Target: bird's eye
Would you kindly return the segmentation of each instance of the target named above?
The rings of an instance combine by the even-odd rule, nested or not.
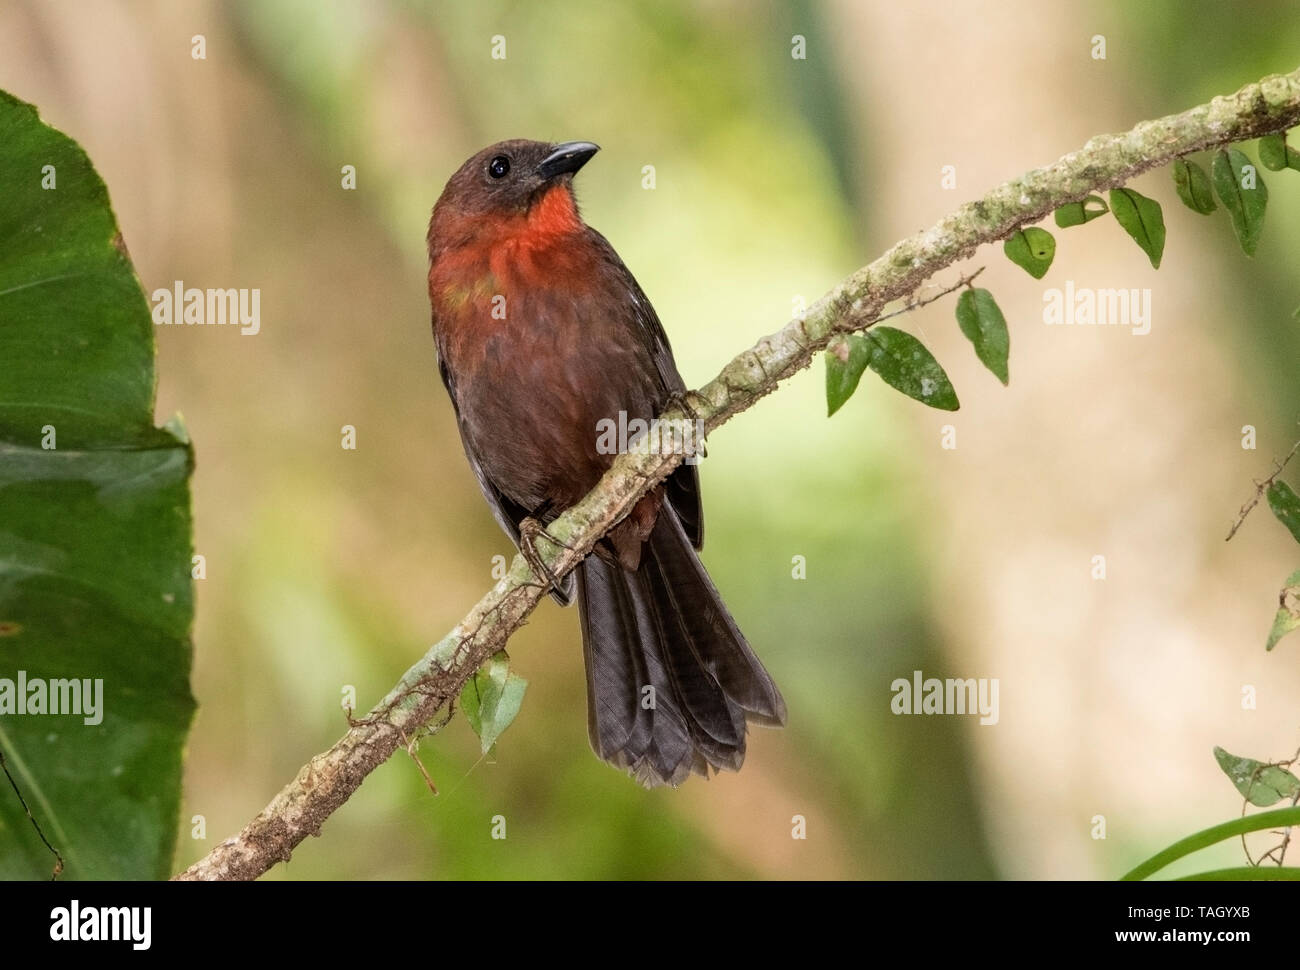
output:
[[[488,172],[493,179],[500,179],[507,175],[510,169],[510,161],[505,155],[498,155],[491,160],[488,166]]]

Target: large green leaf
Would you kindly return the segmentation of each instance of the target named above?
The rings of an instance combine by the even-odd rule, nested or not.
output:
[[[41,828],[66,861],[65,878],[160,878],[169,874],[178,826],[182,749],[195,706],[189,687],[192,611],[189,481],[193,457],[183,433],[153,427],[154,355],[150,310],[120,238],[104,185],[77,143],[42,123],[34,108],[0,91],[0,357],[4,364],[0,385],[0,751]],[[54,863],[7,783],[0,781],[0,878],[49,878]],[[79,713],[34,713],[38,685],[74,679],[91,684]],[[97,715],[92,699],[102,683]]]

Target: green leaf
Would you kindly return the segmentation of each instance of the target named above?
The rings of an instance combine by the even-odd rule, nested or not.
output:
[[[1135,881],[1144,879],[1174,862],[1204,848],[1247,833],[1292,826],[1300,824],[1300,808],[1291,807],[1246,815],[1202,830],[1173,843],[1122,876],[1120,881]]]
[[[1200,214],[1209,214],[1218,209],[1213,197],[1210,178],[1201,166],[1195,162],[1184,158],[1178,158],[1173,165],[1173,176],[1178,196],[1187,207]]]
[[[1099,196],[1089,195],[1086,199],[1078,202],[1069,203],[1057,209],[1054,214],[1055,221],[1058,227],[1065,228],[1084,224],[1103,215],[1109,210],[1106,204]]]
[[[1161,206],[1156,201],[1128,188],[1115,188],[1109,194],[1111,209],[1119,223],[1148,256],[1152,266],[1158,269],[1161,261],[1166,235]]]
[[[1237,789],[1250,803],[1259,807],[1269,807],[1284,798],[1293,798],[1300,790],[1300,780],[1290,772],[1278,766],[1266,764],[1253,759],[1238,757],[1230,754],[1220,747],[1214,747],[1213,753],[1221,769],[1229,778]]]
[[[1005,319],[989,290],[980,288],[968,288],[962,292],[957,301],[956,315],[961,331],[973,343],[977,356],[985,365],[1004,385],[1008,385],[1009,334]]]
[[[1274,171],[1278,171],[1289,167],[1296,170],[1300,170],[1300,155],[1287,144],[1285,134],[1280,132],[1262,137],[1259,141],[1258,150],[1261,163],[1267,168]]]
[[[482,751],[486,755],[518,714],[528,681],[510,671],[508,654],[500,650],[486,662],[463,688],[460,699],[461,708],[475,732],[480,738]]]
[[[1269,487],[1267,493],[1269,507],[1275,516],[1291,533],[1298,543],[1300,540],[1300,498],[1285,482],[1275,481]]]
[[[829,345],[826,354],[826,396],[829,416],[833,415],[854,393],[871,357],[871,346],[863,336],[850,335],[835,340]]]
[[[1205,881],[1228,882],[1255,881],[1300,881],[1300,869],[1285,866],[1281,867],[1261,864],[1232,867],[1202,872],[1176,877],[1172,881]]]
[[[5,375],[0,387],[0,713],[0,748],[36,819],[66,861],[66,878],[157,879],[169,876],[179,823],[182,751],[195,706],[190,690],[192,600],[189,477],[193,461],[187,443],[153,425],[154,351],[150,309],[124,249],[104,184],[77,143],[41,122],[34,108],[0,91],[0,353]],[[53,863],[6,781],[0,778],[0,879],[49,879]],[[15,703],[19,678],[29,684],[71,680],[91,684],[79,714],[8,713],[4,693]]]
[[[480,700],[482,694],[491,686],[479,682],[481,671],[467,681],[462,688],[458,703],[462,713],[476,735],[481,737]]]
[[[1279,607],[1266,643],[1266,650],[1272,650],[1282,637],[1300,627],[1300,570],[1289,576],[1279,595]]]
[[[1004,253],[1014,263],[1022,268],[1036,279],[1042,279],[1050,267],[1055,253],[1055,240],[1049,232],[1037,227],[1029,227],[1015,232],[1004,244]]]
[[[1231,216],[1233,227],[1243,252],[1250,257],[1255,254],[1262,228],[1268,196],[1267,189],[1261,177],[1247,155],[1233,148],[1216,152],[1212,164],[1212,175],[1215,192]],[[1243,181],[1249,185],[1252,178],[1254,187],[1243,187]]]
[[[887,327],[875,327],[865,333],[865,338],[870,348],[870,356],[867,366],[891,386],[918,401],[941,410],[956,411],[959,407],[957,395],[947,375],[930,352],[913,336],[903,331]]]

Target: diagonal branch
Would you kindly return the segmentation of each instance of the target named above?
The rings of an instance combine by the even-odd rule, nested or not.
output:
[[[1126,133],[1093,137],[1083,148],[1001,185],[977,201],[967,203],[929,229],[904,240],[846,279],[798,318],[735,357],[716,378],[691,395],[693,417],[709,432],[750,406],[808,363],[835,335],[872,326],[890,302],[911,296],[932,275],[1063,205],[1126,182],[1181,155],[1281,131],[1300,123],[1300,72],[1272,76],[1182,113],[1139,124]],[[225,840],[176,879],[252,879],[284,859],[309,835],[318,835],[324,821],[352,795],[363,779],[455,697],[466,680],[523,623],[546,591],[517,556],[509,572],[450,633],[413,665],[388,695],[327,751],[313,758],[236,837]],[[638,499],[675,469],[683,455],[656,449],[657,434],[652,430],[647,451],[621,455],[591,494],[552,523],[548,531],[565,545],[546,548],[544,559],[557,576],[569,572],[588,554],[597,540],[632,509]],[[683,407],[672,407],[662,416],[666,422],[686,420]]]

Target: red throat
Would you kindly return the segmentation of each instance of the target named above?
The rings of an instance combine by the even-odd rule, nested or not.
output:
[[[558,184],[550,188],[523,214],[513,213],[489,219],[483,235],[472,244],[442,252],[430,269],[429,292],[435,303],[446,301],[462,306],[471,298],[476,301],[485,294],[516,292],[519,287],[535,286],[562,281],[573,283],[584,279],[582,249],[569,246],[567,237],[580,233],[584,228],[570,189],[566,185]]]
[[[567,234],[579,231],[582,225],[571,190],[565,185],[557,184],[547,190],[538,202],[531,207],[525,220],[525,226],[521,234],[525,237],[542,237]]]

